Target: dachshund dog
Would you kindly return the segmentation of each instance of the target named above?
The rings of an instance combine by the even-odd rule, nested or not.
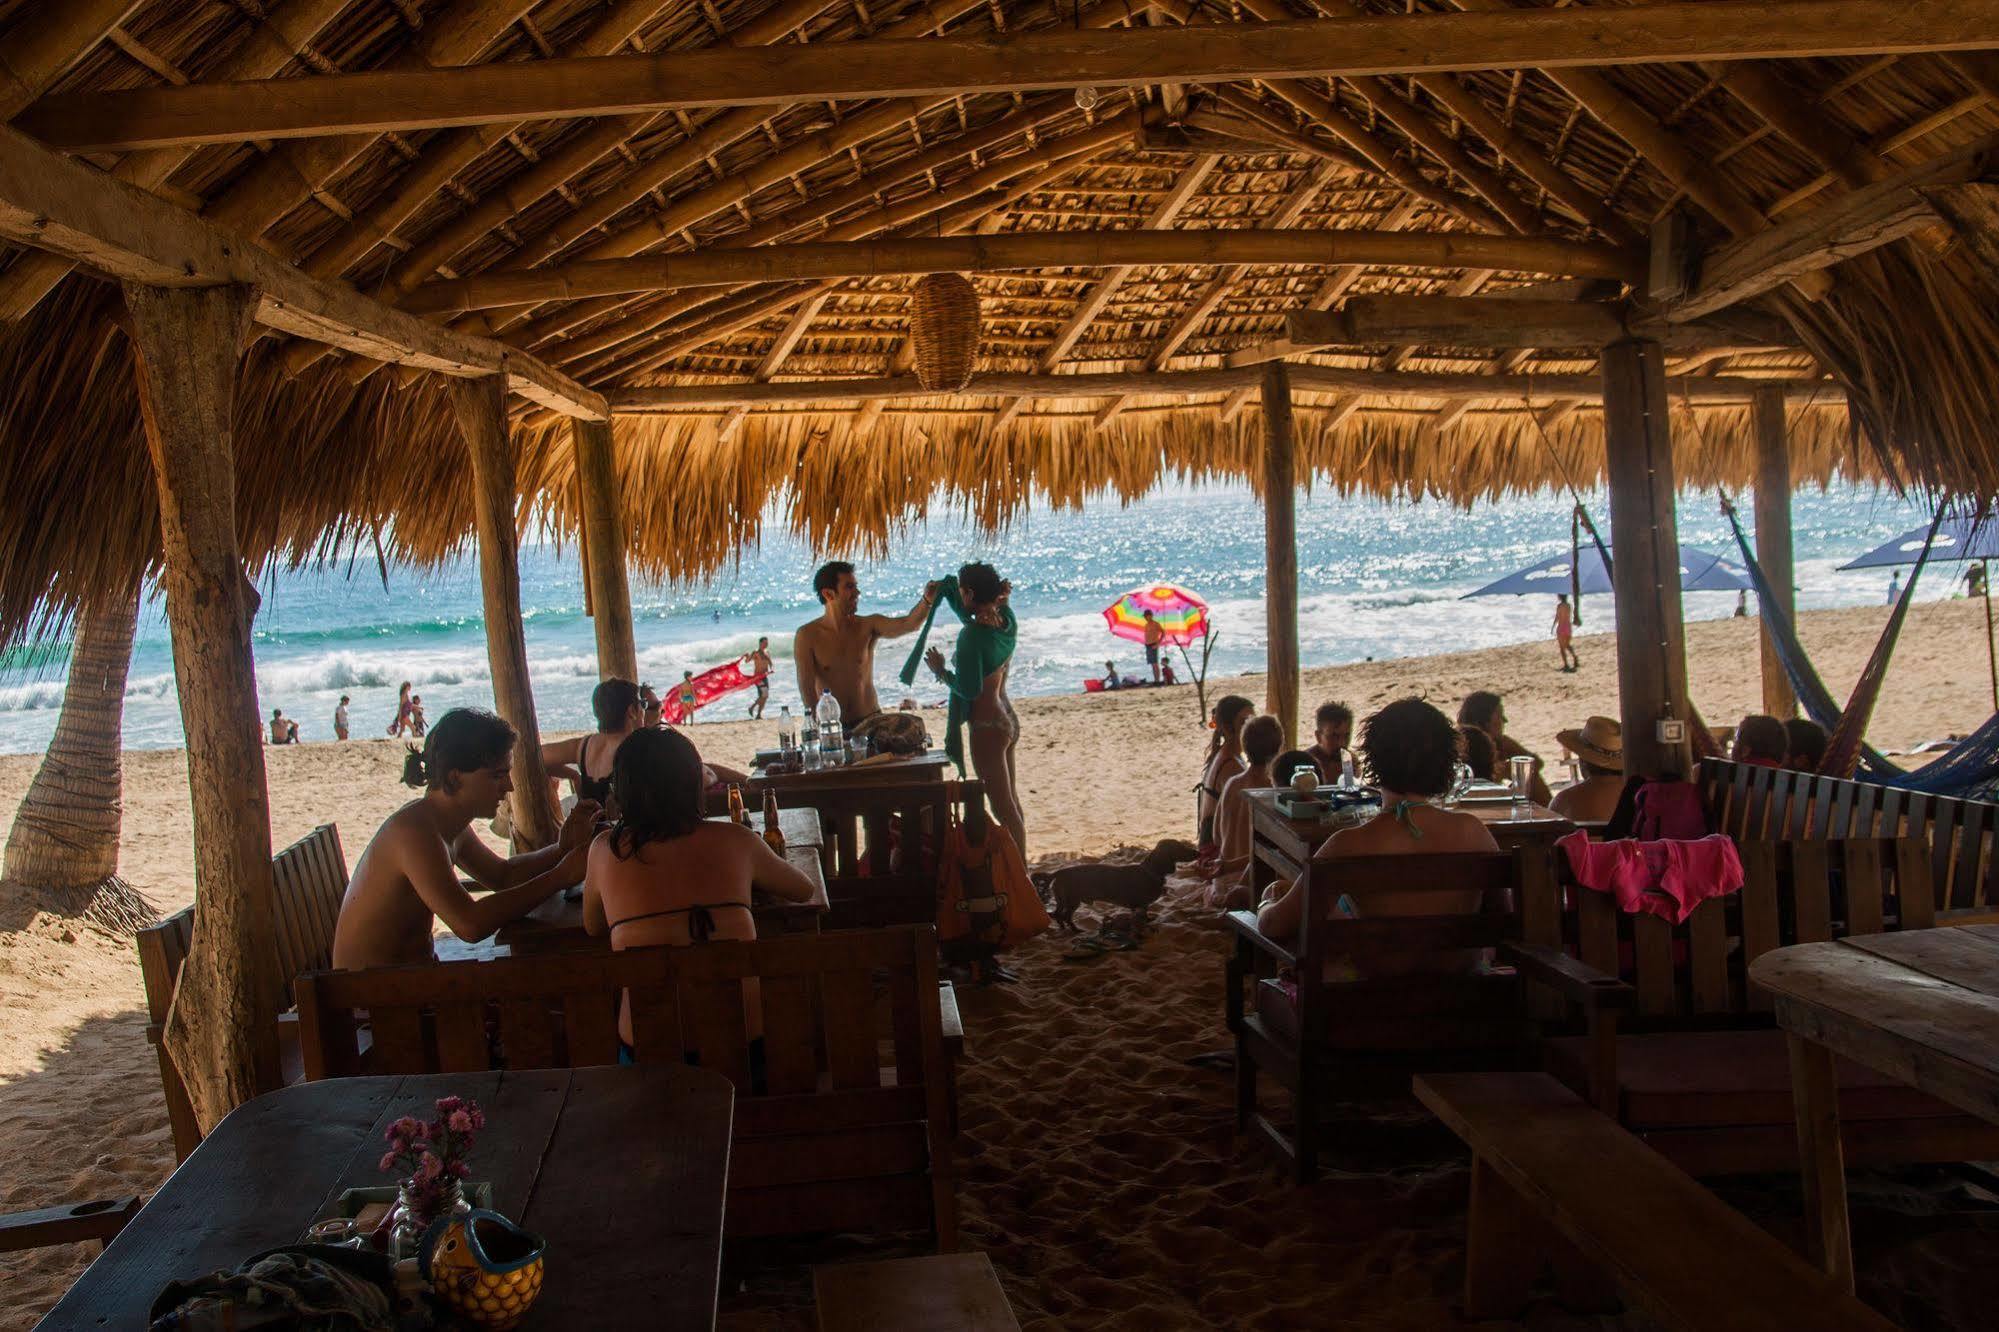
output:
[[[1072,915],[1082,903],[1104,901],[1135,910],[1137,917],[1136,932],[1143,932],[1148,926],[1147,908],[1162,895],[1166,876],[1180,863],[1194,859],[1199,850],[1187,841],[1171,838],[1163,840],[1137,864],[1079,863],[1033,876],[1037,887],[1049,897],[1051,918],[1067,931],[1077,932]]]

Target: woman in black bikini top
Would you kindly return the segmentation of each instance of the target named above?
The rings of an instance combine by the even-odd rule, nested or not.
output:
[[[658,723],[660,703],[650,687],[615,678],[602,681],[592,693],[592,708],[597,724],[596,732],[567,740],[552,742],[542,745],[542,760],[553,776],[569,778],[579,801],[595,801],[610,810],[611,779],[610,772],[616,751],[630,734]],[[589,759],[594,744],[601,776],[591,776]]]
[[[801,903],[814,897],[815,885],[750,830],[724,820],[704,820],[702,762],[693,744],[678,730],[643,728],[624,739],[613,759],[610,794],[620,812],[618,822],[592,844],[585,876],[583,919],[591,934],[608,937],[613,949],[700,944],[711,940],[755,940],[756,930],[751,911],[753,889]],[[753,1037],[761,1031],[756,983],[745,982],[747,1032]],[[631,1040],[629,1024],[620,1017],[625,1040]]]

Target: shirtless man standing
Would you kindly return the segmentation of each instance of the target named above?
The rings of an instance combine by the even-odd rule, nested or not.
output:
[[[843,727],[851,730],[856,724],[882,711],[873,679],[875,645],[881,639],[902,637],[921,627],[938,595],[937,583],[927,583],[917,604],[905,615],[898,617],[858,613],[859,591],[852,564],[838,561],[825,564],[814,575],[814,588],[822,607],[822,615],[799,628],[793,642],[804,709],[812,710],[823,691],[832,693],[841,706]]]
[[[356,864],[339,911],[330,960],[336,969],[353,969],[432,961],[434,921],[440,917],[461,941],[477,941],[583,879],[598,805],[580,801],[565,822],[557,845],[507,859],[488,848],[469,827],[474,819],[492,817],[512,788],[510,769],[515,732],[503,719],[481,710],[453,709],[438,720],[420,754],[411,750],[403,781],[426,788],[422,797],[403,806],[381,826]],[[454,865],[492,892],[476,899],[460,884]]]

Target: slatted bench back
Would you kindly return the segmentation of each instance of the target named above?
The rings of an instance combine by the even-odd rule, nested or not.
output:
[[[324,824],[272,858],[278,956],[276,1008],[282,1013],[292,1007],[292,977],[329,966],[335,925],[347,882],[347,871],[336,825]],[[191,905],[138,932],[136,938],[148,1013],[148,1038],[156,1049],[177,1157],[184,1160],[202,1138],[185,1086],[160,1042],[182,968],[191,946],[194,912]]]
[[[619,1062],[619,998],[629,996],[635,1059],[697,1062],[728,1076],[738,1089],[728,1222],[731,1235],[786,1234],[818,1230],[934,1229],[940,1237],[955,1236],[948,1143],[948,1090],[942,1044],[934,928],[908,926],[597,954],[560,954],[311,974],[297,983],[307,1078],[386,1073],[467,1072],[497,1068],[566,1067]],[[762,1087],[755,1085],[751,1017],[761,1020]]]
[[[1718,828],[1740,841],[1926,836],[1938,911],[1999,907],[1999,855],[1995,855],[1995,832],[1999,832],[1999,803],[1932,795],[1874,784],[1709,758],[1702,762],[1699,780]]]
[[[1519,1036],[1519,1011],[1494,991],[1516,991],[1513,981],[1469,970],[1405,968],[1411,956],[1490,948],[1519,935],[1512,916],[1523,893],[1552,893],[1546,847],[1535,846],[1506,853],[1360,857],[1311,862],[1306,871],[1306,897],[1297,971],[1300,1032],[1307,1041],[1350,1049],[1414,1049],[1491,1044]],[[1388,893],[1400,895],[1393,916],[1369,909]],[[1473,911],[1455,909],[1466,898],[1478,903]],[[1354,916],[1340,909],[1342,897],[1353,902]]]
[[[1614,896],[1575,883],[1564,860],[1558,869],[1566,900],[1563,946],[1589,966],[1630,983],[1638,994],[1634,1029],[1759,1024],[1771,1007],[1770,996],[1746,982],[1747,966],[1763,953],[1792,944],[1934,924],[1935,908],[1925,843],[1919,838],[1848,838],[1836,840],[1748,841],[1738,844],[1746,879],[1740,892],[1704,901],[1678,926],[1657,915],[1622,912]]]

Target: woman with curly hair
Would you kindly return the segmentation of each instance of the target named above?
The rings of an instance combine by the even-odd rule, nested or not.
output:
[[[1412,696],[1387,705],[1363,723],[1360,753],[1368,779],[1381,790],[1382,812],[1368,821],[1336,833],[1321,844],[1314,861],[1335,861],[1352,857],[1498,851],[1497,844],[1483,823],[1472,815],[1440,807],[1439,801],[1449,792],[1462,749],[1458,729],[1441,711]],[[1273,938],[1292,938],[1298,933],[1305,896],[1293,883],[1279,880],[1268,887],[1258,918],[1261,931]],[[1476,910],[1476,902],[1441,902],[1436,894],[1405,894],[1370,893],[1367,904],[1370,914],[1389,915]],[[1360,912],[1342,898],[1342,909],[1356,915]]]

